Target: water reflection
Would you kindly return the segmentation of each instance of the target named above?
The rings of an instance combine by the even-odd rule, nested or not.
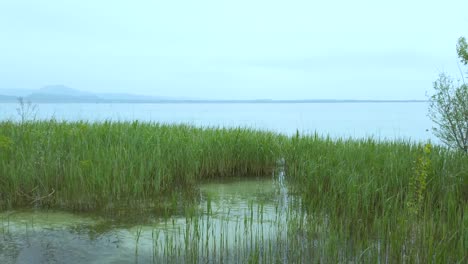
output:
[[[276,260],[287,257],[279,255],[275,250],[286,238],[289,226],[288,222],[295,211],[292,205],[300,202],[299,198],[289,195],[281,173],[278,179],[253,179],[206,183],[201,186],[200,201],[197,206],[188,206],[184,208],[184,216],[158,217],[149,222],[145,220],[137,225],[119,224],[103,216],[75,214],[53,211],[13,211],[0,213],[0,263],[111,263],[146,262],[237,261],[243,262],[254,252],[261,256],[276,256]]]

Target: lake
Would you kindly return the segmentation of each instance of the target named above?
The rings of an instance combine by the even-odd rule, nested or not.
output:
[[[63,211],[37,207],[17,208],[0,212],[0,263],[247,263],[283,263],[334,262],[327,259],[371,263],[400,257],[405,260],[408,252],[417,256],[429,246],[421,243],[437,236],[432,233],[426,235],[425,231],[437,230],[431,225],[438,222],[430,219],[420,224],[407,224],[406,204],[394,198],[405,195],[407,179],[413,176],[412,169],[397,169],[401,161],[403,168],[417,167],[425,157],[400,159],[401,148],[380,153],[374,150],[383,150],[372,146],[370,152],[359,154],[367,149],[346,150],[345,158],[326,163],[321,155],[311,155],[297,162],[310,179],[323,179],[324,184],[309,184],[305,192],[315,193],[315,200],[288,183],[285,159],[277,161],[275,169],[271,176],[201,181],[188,201],[174,189],[162,200],[136,200],[121,205],[118,200],[108,205],[112,210],[81,212]],[[437,140],[427,131],[432,125],[427,115],[427,103],[278,103],[178,104],[38,104],[36,115],[27,117],[43,120],[54,118],[58,120],[100,122],[105,120],[174,123],[184,123],[206,127],[248,127],[291,135],[297,133],[317,133],[334,137],[369,137],[392,140],[399,139],[416,141]],[[0,120],[20,120],[15,104],[0,104]],[[454,192],[447,188],[441,188],[437,178],[433,177],[428,193],[441,195]],[[392,218],[393,214],[381,216],[372,207],[375,202],[375,208],[387,208],[396,212],[402,211],[400,223]],[[344,209],[354,204],[366,213],[353,215]],[[331,176],[343,178],[341,188],[331,188]],[[34,159],[33,177],[41,175],[40,159]],[[461,232],[448,228],[439,237],[452,237]],[[453,168],[451,159],[447,159],[433,168]],[[328,210],[313,210],[318,201],[325,201]],[[454,177],[446,177],[447,186],[457,186],[459,181]],[[62,158],[52,160],[52,167],[59,167]],[[448,175],[452,172],[436,171],[433,175]],[[422,226],[419,234],[413,226]],[[112,159],[111,155],[101,155],[106,159]],[[85,177],[89,177],[80,161]],[[27,160],[18,167],[28,166]],[[451,215],[449,219],[463,219]],[[448,252],[445,247],[438,252]],[[439,216],[439,208],[433,211]],[[66,155],[68,150],[59,149]],[[450,226],[461,226],[456,222]],[[457,248],[453,252],[463,252]],[[434,157],[435,162],[442,160]],[[136,174],[128,177],[140,177]]]
[[[438,141],[431,133],[432,122],[427,116],[428,103],[424,102],[346,103],[337,103],[180,103],[134,104],[119,103],[109,104],[37,104],[36,119],[47,119],[54,118],[58,120],[77,121],[75,120],[98,121],[110,120],[115,121],[130,121],[137,120],[147,122],[178,123],[184,123],[207,127],[235,127],[239,126],[273,131],[290,135],[297,132],[304,133],[317,133],[334,137],[351,137],[355,138],[370,137],[383,140],[389,140],[400,139],[416,141]],[[12,103],[1,103],[0,108],[0,120],[20,120],[16,109],[19,105]]]

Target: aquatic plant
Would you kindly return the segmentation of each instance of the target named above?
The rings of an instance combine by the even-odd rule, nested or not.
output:
[[[430,152],[431,154],[432,145],[429,143],[424,146],[423,152],[417,159],[415,163],[414,174],[410,179],[408,205],[410,212],[415,215],[418,215],[423,205],[425,197],[425,193],[427,186],[427,177],[428,179],[431,163],[429,158]]]
[[[362,262],[461,262],[465,261],[466,235],[468,188],[468,156],[441,146],[402,141],[377,141],[373,139],[333,139],[312,134],[299,134],[289,137],[274,133],[242,128],[199,128],[191,126],[133,122],[114,123],[60,122],[52,120],[17,123],[8,121],[0,122],[0,207],[4,209],[24,206],[39,208],[59,208],[77,211],[101,209],[116,219],[124,207],[144,211],[170,220],[174,213],[186,212],[188,228],[180,231],[184,236],[167,236],[155,240],[155,259],[173,261],[189,258],[191,260],[228,260],[235,249],[241,261],[263,262],[289,260],[318,259],[325,262],[349,261]],[[213,214],[208,203],[205,218],[195,217],[199,213],[188,206],[181,197],[197,193],[198,183],[232,177],[272,176],[276,170],[281,170],[293,192],[301,196],[301,207],[295,211],[280,212],[287,217],[286,223],[274,220],[288,231],[280,236],[269,240],[254,230],[250,221],[261,208],[239,217],[234,242],[229,239],[231,233],[222,232],[214,236],[211,218]],[[138,244],[141,239],[137,232],[135,253],[140,254]],[[192,245],[184,249],[180,244]]]
[[[136,122],[116,123],[59,122],[52,120],[17,124],[9,121],[0,123],[2,151],[0,153],[0,173],[2,177],[0,193],[4,195],[0,203],[0,207],[18,206],[32,204],[36,206],[47,206],[85,210],[124,202],[153,199],[179,188],[184,190],[193,189],[198,181],[211,178],[265,176],[271,176],[275,168],[276,161],[279,157],[282,143],[287,138],[276,134],[248,129],[199,128],[183,125],[173,125],[151,124]],[[10,145],[15,147],[6,149]]]
[[[314,135],[305,135],[292,138],[292,143],[285,156],[288,178],[302,195],[305,207],[309,215],[320,214],[327,218],[331,233],[337,235],[338,242],[332,245],[343,251],[344,258],[356,256],[357,252],[364,252],[382,259],[390,259],[390,262],[412,261],[431,262],[456,262],[465,258],[463,249],[466,244],[466,229],[460,227],[466,223],[467,196],[468,160],[466,155],[436,145],[432,147],[418,143],[395,141],[385,141],[381,142],[371,139],[324,139]],[[419,227],[416,233],[414,226]],[[419,217],[414,217],[416,211]]]

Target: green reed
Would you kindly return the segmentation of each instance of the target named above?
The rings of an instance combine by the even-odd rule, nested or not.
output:
[[[343,259],[354,259],[358,254],[360,261],[367,260],[373,262],[378,259],[393,262],[457,262],[466,259],[465,251],[468,241],[467,225],[468,219],[466,214],[468,197],[468,156],[460,152],[450,151],[442,147],[406,142],[377,141],[372,139],[364,139],[334,140],[321,138],[316,135],[297,135],[291,138],[292,143],[286,155],[288,177],[295,185],[304,198],[306,210],[311,214],[322,215],[328,219],[330,232],[337,236],[337,243],[332,243],[335,251],[342,251]]]
[[[183,125],[166,125],[135,122],[116,123],[58,122],[52,120],[22,123],[0,122],[0,173],[2,181],[0,187],[1,207],[24,205],[49,206],[78,209],[92,209],[100,205],[129,201],[138,201],[156,197],[176,189],[191,190],[199,180],[236,176],[271,175],[275,168],[276,161],[281,154],[281,144],[286,138],[275,134],[262,132],[249,129],[199,128]]]
[[[298,212],[286,211],[287,225],[277,220],[278,227],[286,230],[275,237],[263,238],[264,233],[252,228],[253,212],[263,215],[251,207],[248,215],[236,219],[236,230],[234,234],[222,225],[214,230],[210,217],[209,202],[206,217],[197,217],[197,211],[185,210],[188,225],[176,235],[159,238],[154,232],[154,259],[171,262],[188,261],[281,262],[285,260],[327,262],[451,262],[466,262],[468,215],[468,155],[441,147],[402,141],[379,141],[371,139],[334,139],[311,135],[296,135],[291,137],[243,128],[198,128],[191,126],[133,122],[114,123],[60,122],[51,120],[24,123],[0,122],[0,208],[10,208],[20,206],[48,207],[84,210],[105,207],[115,211],[130,204],[146,207],[151,200],[154,207],[164,207],[167,220],[177,211],[181,193],[195,193],[200,182],[212,179],[232,177],[270,176],[282,165],[289,183],[302,198],[302,207]]]

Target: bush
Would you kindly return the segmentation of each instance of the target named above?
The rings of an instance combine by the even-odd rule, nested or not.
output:
[[[429,116],[434,123],[438,125],[438,127],[433,127],[434,134],[444,143],[450,147],[457,148],[467,153],[468,151],[468,87],[465,82],[456,84],[451,77],[445,74],[440,74],[438,80],[434,82],[435,95],[430,96]],[[467,61],[468,48],[464,37],[459,39],[457,47],[458,54],[462,63],[466,65]]]

